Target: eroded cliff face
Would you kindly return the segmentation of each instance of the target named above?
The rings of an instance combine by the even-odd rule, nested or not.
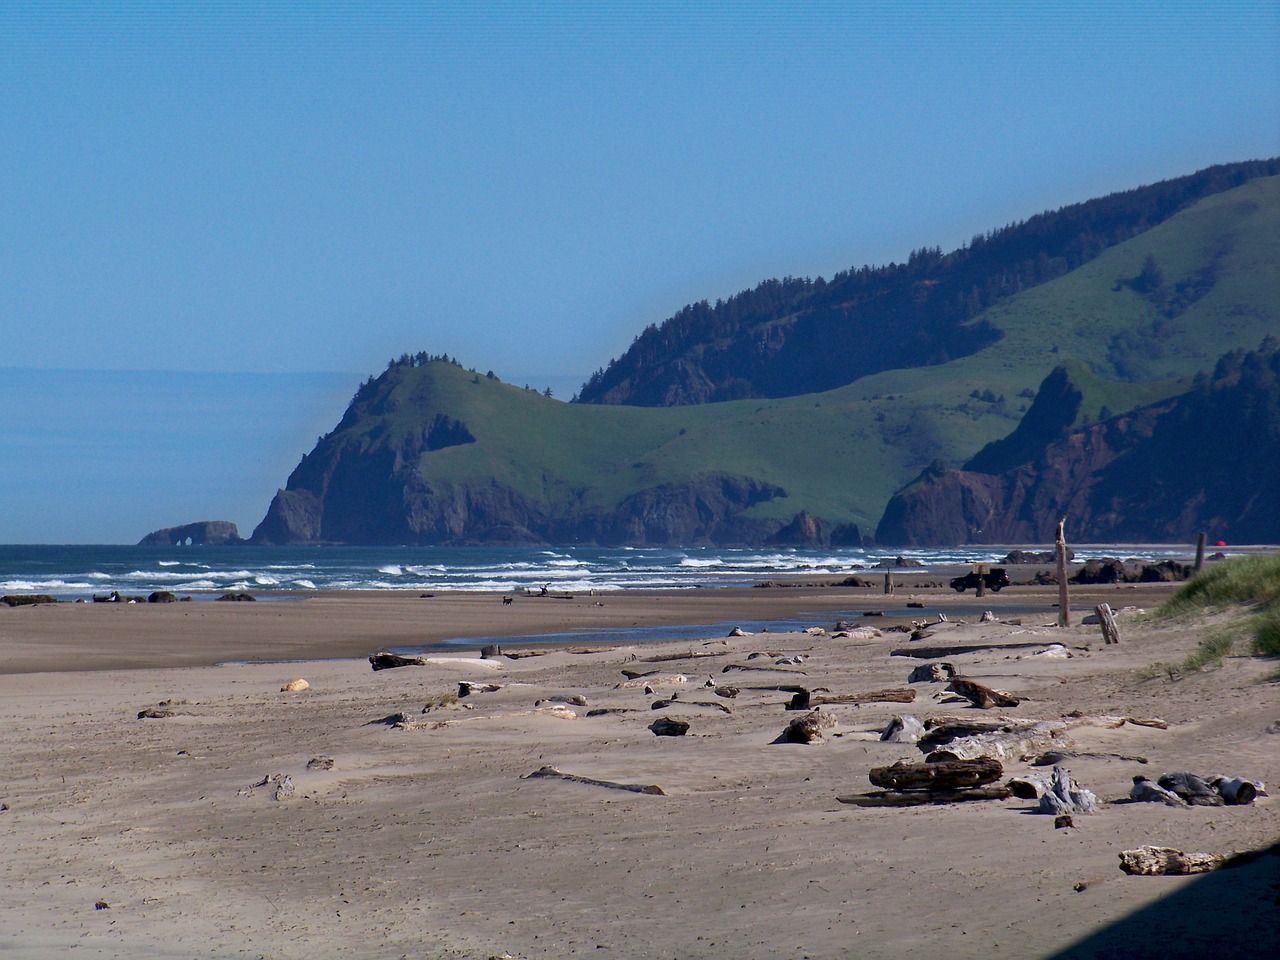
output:
[[[984,449],[960,471],[931,467],[890,499],[875,538],[883,545],[942,545],[1052,541],[1057,521],[1066,516],[1074,539],[1089,542],[1192,542],[1201,530],[1231,542],[1276,542],[1280,537],[1280,350],[1270,341],[1257,352],[1224,356],[1212,378],[1203,377],[1185,394],[1086,427],[1054,430],[1071,418],[1050,410],[1076,394],[1057,370],[1047,380],[1022,425],[1008,438]],[[1013,452],[1024,455],[1040,447],[1032,459],[996,472],[974,467],[1007,465]]]
[[[781,521],[756,520],[741,515],[753,504],[785,495],[785,491],[749,479],[720,474],[702,476],[677,484],[659,485],[633,494],[615,508],[558,509],[555,505],[532,500],[495,481],[429,482],[414,473],[386,473],[385,458],[374,457],[366,462],[336,462],[323,496],[301,489],[279,491],[254,535],[254,543],[446,544],[593,543],[609,545],[664,546],[761,543],[782,525]]]
[[[785,525],[782,520],[753,518],[746,514],[754,506],[787,496],[782,486],[712,469],[676,480],[655,481],[609,501],[548,472],[522,490],[491,475],[450,475],[438,466],[453,448],[477,442],[470,424],[433,408],[447,400],[445,378],[468,385],[468,378],[448,367],[436,372],[437,380],[395,369],[362,387],[337,428],[303,458],[253,534],[252,542],[263,544],[332,543],[362,544],[585,543],[648,546],[761,544]],[[534,419],[524,429],[539,429]]]

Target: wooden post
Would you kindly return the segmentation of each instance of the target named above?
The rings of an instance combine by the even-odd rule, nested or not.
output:
[[[884,595],[892,595],[894,592],[894,585],[891,571],[886,570],[884,577]]]
[[[1095,611],[1099,618],[1105,645],[1119,644],[1119,631],[1112,611],[1108,603],[1101,603],[1096,606]]]
[[[1056,564],[1059,589],[1059,604],[1058,627],[1070,627],[1069,592],[1067,577],[1067,548],[1065,540],[1065,517],[1057,523],[1055,544],[1056,550]]]
[[[985,585],[986,587],[985,575],[989,572],[989,568],[987,564],[979,563],[975,563],[972,568],[973,572],[978,574],[978,580],[976,588],[976,596],[982,599],[985,595]]]
[[[1202,530],[1198,535],[1194,569],[1195,574],[1201,572],[1204,562],[1204,557],[1206,542],[1206,533]]]

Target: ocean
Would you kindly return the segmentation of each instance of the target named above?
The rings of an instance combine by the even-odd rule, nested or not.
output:
[[[742,587],[780,577],[807,577],[827,581],[859,573],[901,557],[923,564],[924,571],[973,562],[999,563],[1012,546],[988,546],[929,549],[832,549],[828,550],[700,548],[680,549],[576,547],[156,547],[99,545],[0,545],[0,594],[41,593],[64,600],[85,599],[114,592],[136,597],[163,590],[204,600],[229,591],[247,591],[265,599],[301,591],[347,590],[532,592],[545,587],[558,591]],[[1098,557],[1149,559],[1190,559],[1193,546],[1097,546],[1074,546],[1076,562]],[[1045,550],[1046,545],[1023,548]]]

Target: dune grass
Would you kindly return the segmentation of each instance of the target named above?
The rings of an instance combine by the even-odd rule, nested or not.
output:
[[[1232,647],[1232,634],[1242,634],[1250,639],[1250,654],[1265,657],[1280,657],[1280,554],[1229,559],[1216,564],[1187,582],[1158,612],[1160,616],[1170,618],[1183,617],[1212,609],[1239,608],[1241,614],[1236,628],[1213,635],[1201,643],[1201,648],[1187,660],[1191,670],[1200,669],[1228,654]]]

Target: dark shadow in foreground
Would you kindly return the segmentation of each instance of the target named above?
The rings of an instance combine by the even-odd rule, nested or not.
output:
[[[1177,958],[1225,956],[1280,957],[1280,842],[1270,847],[1242,855],[1171,894],[1055,954],[1045,960],[1173,960]],[[1166,878],[1134,876],[1124,882],[1160,884]]]

